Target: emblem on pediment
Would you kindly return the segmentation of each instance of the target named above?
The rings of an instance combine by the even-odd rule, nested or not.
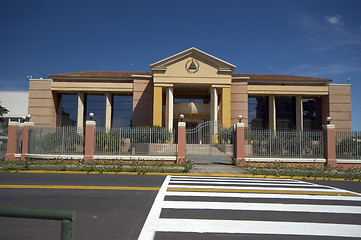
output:
[[[191,59],[188,61],[187,62],[185,66],[185,69],[190,73],[196,73],[199,69],[199,65],[198,61],[195,60],[195,59]]]

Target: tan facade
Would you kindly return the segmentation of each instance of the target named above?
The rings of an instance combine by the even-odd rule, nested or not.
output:
[[[292,109],[295,113],[294,118],[294,129],[303,129],[305,122],[305,100],[313,98],[315,113],[313,127],[320,130],[326,122],[325,117],[331,116],[333,124],[339,129],[351,130],[351,106],[350,85],[344,85],[330,84],[332,80],[284,75],[250,74],[234,74],[235,66],[199,50],[195,48],[191,48],[182,52],[169,57],[150,65],[151,72],[87,72],[56,74],[49,75],[49,79],[31,79],[29,86],[29,113],[36,125],[49,126],[59,125],[59,118],[64,112],[61,95],[70,94],[76,96],[74,102],[77,117],[71,116],[78,127],[84,126],[87,112],[86,96],[98,94],[104,97],[104,126],[109,129],[116,117],[122,118],[122,114],[117,114],[113,96],[133,96],[129,106],[132,126],[147,125],[157,125],[172,129],[182,113],[187,124],[195,124],[209,120],[222,123],[228,129],[238,122],[238,116],[243,115],[242,123],[247,127],[250,120],[249,98],[261,97],[267,100],[267,114],[268,128],[276,130],[279,112],[276,108],[278,99],[283,98],[292,98]]]
[[[351,125],[351,84],[338,84],[340,85],[333,84],[329,84],[329,114],[332,119],[332,123],[338,128],[336,129],[345,130],[350,130],[352,126]]]
[[[38,125],[45,126],[52,126],[56,125],[56,93],[51,90],[52,81],[48,79],[47,80],[41,79],[35,80],[37,79],[31,79],[29,83],[29,108],[28,112],[32,117],[32,121]]]

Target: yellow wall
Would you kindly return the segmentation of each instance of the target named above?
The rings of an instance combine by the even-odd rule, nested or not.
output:
[[[162,87],[155,86],[154,88],[154,92],[153,109],[153,126],[162,126]]]
[[[224,87],[223,89],[222,87],[222,92],[221,111],[222,123],[224,127],[229,128],[231,127],[231,88],[229,87]]]

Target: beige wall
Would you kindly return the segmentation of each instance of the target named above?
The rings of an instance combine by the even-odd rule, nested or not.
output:
[[[187,57],[174,63],[170,65],[166,68],[165,72],[159,73],[154,73],[154,83],[161,84],[165,84],[169,83],[174,84],[199,84],[203,85],[220,84],[225,84],[229,85],[231,82],[231,75],[219,74],[217,66],[213,66],[206,60],[199,58],[198,56],[192,55],[191,57]],[[199,70],[194,73],[189,73],[186,69],[186,63],[192,59],[195,59],[199,65]]]
[[[51,80],[47,79],[31,79],[29,82],[29,114],[32,116],[31,121],[37,126],[56,126],[56,111],[54,98],[53,94],[51,90]]]
[[[149,79],[134,79],[133,96],[133,126],[146,125],[152,126],[153,122],[153,82]]]
[[[347,84],[329,84],[329,112],[332,119],[331,123],[335,125],[336,129],[343,130],[352,130],[351,121],[351,85]]]
[[[247,81],[245,80],[235,80],[232,82],[231,89],[231,123],[232,125],[236,123],[238,123],[238,115],[242,115],[243,117],[242,122],[245,123],[246,128],[248,125],[248,102],[247,85]]]

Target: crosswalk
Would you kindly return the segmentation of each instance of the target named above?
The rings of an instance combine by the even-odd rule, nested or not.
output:
[[[290,236],[306,239],[328,239],[361,238],[361,194],[328,186],[290,179],[237,178],[229,177],[203,177],[181,176],[167,176],[155,200],[138,239],[142,240],[151,239],[199,239],[202,235],[207,236],[203,239],[271,239],[268,237],[277,237],[274,239],[290,239]]]

